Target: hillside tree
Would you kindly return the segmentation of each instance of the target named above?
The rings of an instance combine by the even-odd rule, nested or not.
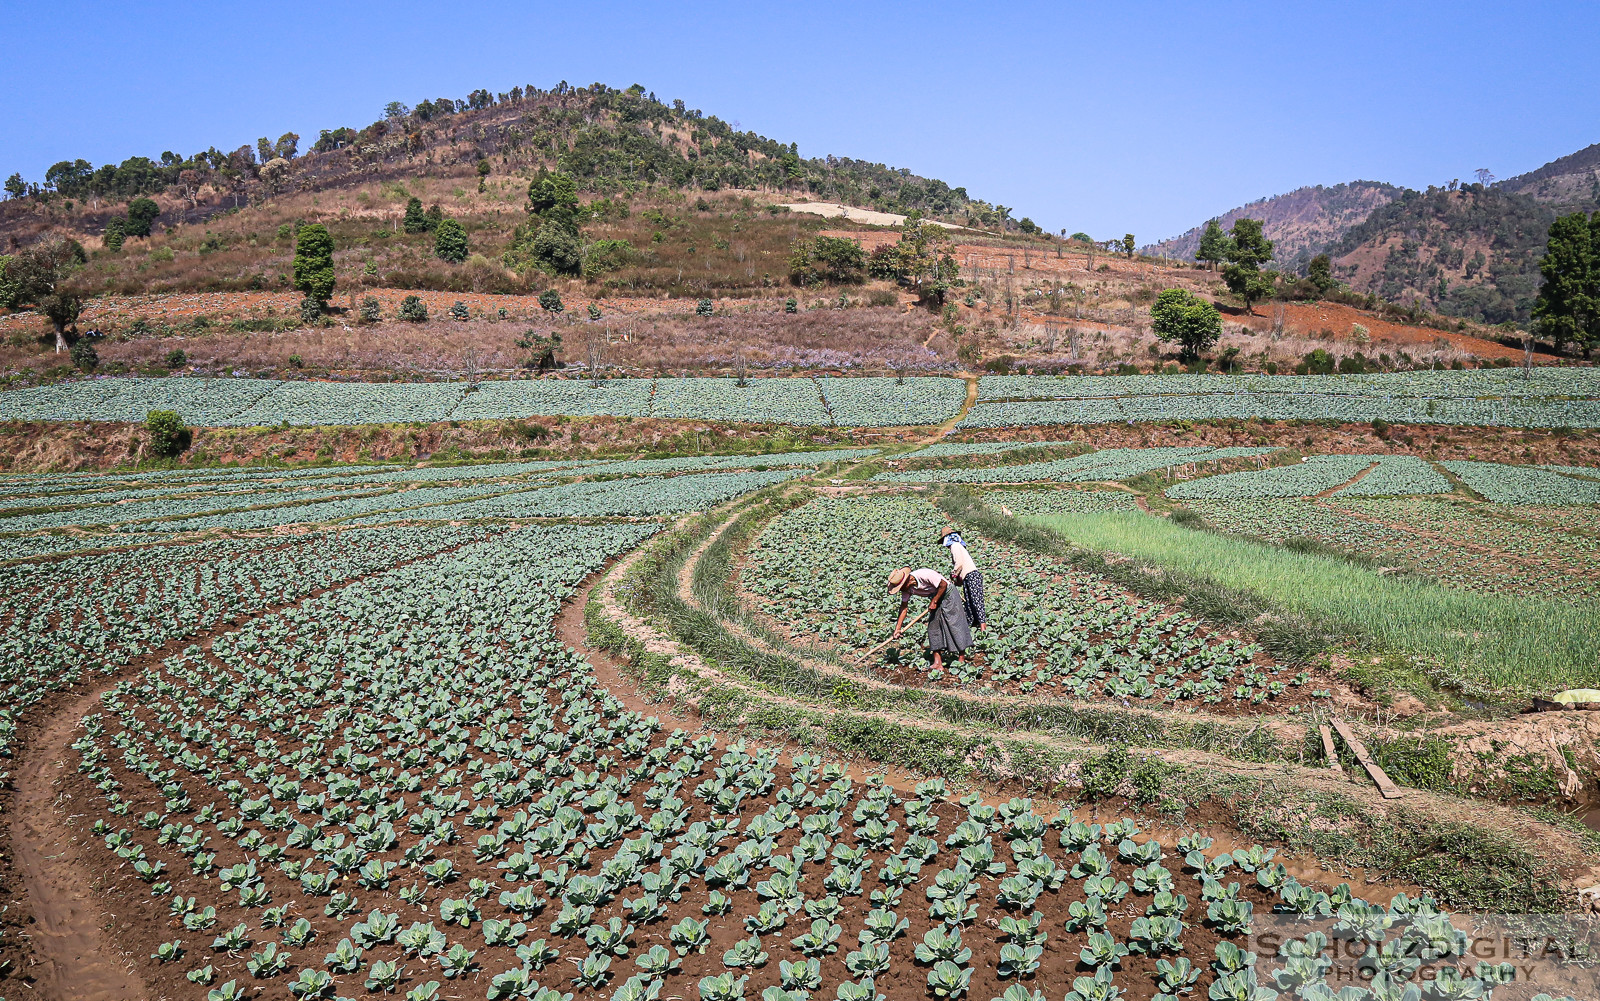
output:
[[[31,305],[51,323],[55,336],[55,351],[59,353],[68,349],[76,337],[76,322],[82,310],[84,295],[72,279],[88,259],[82,245],[73,239],[52,238],[33,245],[14,256],[5,267],[6,284],[15,286],[11,296],[15,305]]]
[[[1212,219],[1206,225],[1200,239],[1196,259],[1207,264],[1210,270],[1215,270],[1216,265],[1227,258],[1229,251],[1229,241],[1218,220]]]
[[[1261,220],[1242,218],[1236,221],[1231,231],[1223,278],[1228,289],[1244,301],[1247,312],[1253,312],[1253,302],[1269,297],[1274,291],[1277,271],[1262,271],[1262,266],[1273,259],[1273,242],[1263,236]]]
[[[1152,330],[1161,341],[1177,343],[1180,347],[1180,357],[1186,361],[1193,361],[1217,342],[1221,335],[1221,317],[1215,306],[1185,289],[1172,288],[1161,291],[1151,307]]]
[[[1319,296],[1324,296],[1338,286],[1338,281],[1333,277],[1330,256],[1324,252],[1312,258],[1307,267],[1307,278],[1315,288]]]
[[[1134,234],[1129,233],[1124,236],[1122,243],[1122,249],[1125,254],[1130,260],[1134,257],[1135,251],[1135,239]]]
[[[150,235],[153,222],[160,214],[159,206],[152,199],[141,197],[131,201],[128,206],[125,234],[129,236],[146,237]]]
[[[435,255],[441,259],[453,263],[460,263],[467,258],[469,251],[468,238],[464,227],[456,220],[447,218],[441,222],[435,234]]]
[[[412,196],[408,201],[403,220],[402,227],[405,233],[414,235],[427,231],[429,227],[420,199]]]
[[[336,279],[333,261],[333,239],[323,224],[306,224],[298,231],[293,264],[293,282],[296,289],[304,293],[307,301],[316,303],[319,311],[323,311],[333,291]]]
[[[1575,343],[1587,356],[1596,344],[1600,344],[1600,211],[1591,218],[1581,211],[1557,218],[1549,227],[1547,248],[1539,267],[1543,281],[1533,308],[1533,315],[1537,332],[1552,341],[1559,354],[1569,343]]]

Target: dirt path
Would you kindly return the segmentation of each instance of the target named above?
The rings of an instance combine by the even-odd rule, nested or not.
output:
[[[25,752],[16,777],[16,796],[10,834],[34,922],[27,928],[36,963],[30,973],[37,978],[38,996],[69,1001],[127,1001],[149,996],[130,959],[119,951],[114,926],[118,916],[106,913],[85,854],[86,845],[75,838],[70,820],[76,805],[60,783],[73,755],[70,748],[82,717],[96,709],[100,694],[120,680],[112,676],[58,711]]]

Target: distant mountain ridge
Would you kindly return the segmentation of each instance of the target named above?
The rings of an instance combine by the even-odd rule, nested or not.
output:
[[[1356,291],[1374,294],[1388,301],[1416,305],[1448,315],[1492,323],[1527,323],[1539,286],[1538,262],[1543,254],[1550,223],[1559,215],[1600,209],[1600,146],[1599,142],[1520,175],[1489,185],[1456,183],[1419,191],[1374,181],[1307,187],[1243,205],[1217,217],[1226,230],[1240,217],[1262,219],[1265,235],[1276,243],[1275,268],[1302,273],[1311,256],[1326,252],[1333,258],[1336,274]],[[1173,239],[1147,246],[1143,252],[1193,260],[1205,224],[1200,225]]]
[[[1401,189],[1389,183],[1359,180],[1330,186],[1318,185],[1299,188],[1287,193],[1257,200],[1229,211],[1217,217],[1223,228],[1228,230],[1238,218],[1261,219],[1265,235],[1275,243],[1278,267],[1296,270],[1365,219],[1372,211],[1393,199]],[[1204,222],[1177,237],[1142,248],[1144,253],[1193,260],[1205,227]]]

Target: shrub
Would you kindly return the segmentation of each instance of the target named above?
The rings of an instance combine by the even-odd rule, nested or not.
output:
[[[580,237],[568,227],[552,219],[541,225],[532,243],[531,256],[536,266],[550,273],[575,275],[580,273],[583,260],[583,250]]]
[[[596,303],[589,303],[587,306],[587,311],[590,321],[596,321],[602,319],[602,312]]]
[[[322,316],[324,309],[323,303],[308,294],[301,302],[299,306],[299,311],[302,322],[309,324],[316,322]]]
[[[463,302],[458,300],[450,307],[449,312],[452,318],[458,321],[467,321],[470,317],[470,313],[469,309]]]
[[[175,457],[188,449],[192,440],[192,433],[175,411],[165,410],[153,410],[148,412],[145,424],[146,431],[150,438],[151,452],[158,457],[169,458]]]
[[[99,361],[97,353],[91,341],[86,338],[80,338],[70,347],[70,358],[76,367],[85,372],[90,372],[97,368]]]
[[[188,362],[186,354],[182,349],[174,348],[165,355],[164,364],[167,369],[176,369],[184,367]]]
[[[543,310],[556,314],[563,313],[564,306],[558,292],[552,288],[541,293],[538,298],[538,304]]]
[[[1296,366],[1296,373],[1303,375],[1307,374],[1322,375],[1332,374],[1335,368],[1335,364],[1331,355],[1326,350],[1318,348],[1307,354],[1302,362]]]
[[[438,226],[435,237],[435,255],[441,259],[453,263],[460,263],[466,260],[469,250],[466,231],[460,223],[453,219],[445,219]]]
[[[695,311],[696,315],[704,317],[712,316],[714,312],[714,306],[711,299],[707,298],[698,300]]]
[[[358,315],[360,321],[368,323],[376,323],[382,319],[381,304],[377,298],[369,296],[363,299],[360,305]]]
[[[586,278],[594,278],[611,271],[620,269],[628,264],[632,257],[633,247],[628,241],[617,239],[598,240],[583,253],[582,276]]]
[[[896,306],[899,302],[898,296],[893,289],[875,289],[868,292],[866,299],[867,305],[877,307]]]
[[[398,318],[403,321],[414,322],[425,322],[428,318],[426,306],[418,296],[413,294],[406,297],[402,302],[398,311]]]
[[[796,314],[798,311],[798,302],[793,296],[786,298],[784,305],[784,312],[787,314]]]
[[[108,251],[116,252],[121,250],[124,242],[126,222],[122,217],[114,217],[107,222],[103,236],[104,245]]]

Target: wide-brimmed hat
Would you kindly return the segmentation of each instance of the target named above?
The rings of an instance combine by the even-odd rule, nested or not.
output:
[[[942,543],[945,538],[953,534],[957,534],[958,530],[954,525],[947,525],[938,532],[938,540]]]
[[[888,590],[892,592],[901,588],[910,575],[910,571],[904,567],[893,571],[889,574],[888,581]]]

